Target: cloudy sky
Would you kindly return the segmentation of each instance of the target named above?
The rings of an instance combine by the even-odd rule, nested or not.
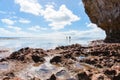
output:
[[[100,38],[104,38],[105,36],[104,31],[103,31],[96,26],[95,24],[91,23],[89,19],[84,10],[83,4],[82,4],[81,0],[0,0],[0,36],[3,37],[37,37],[62,38],[69,35],[77,38],[78,37],[83,37]]]

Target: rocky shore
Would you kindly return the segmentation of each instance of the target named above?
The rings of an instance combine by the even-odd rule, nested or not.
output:
[[[27,47],[14,52],[7,57],[5,58],[0,59],[0,80],[120,80],[120,44],[118,43],[106,43],[96,44],[96,42],[92,42],[89,46],[86,47],[79,44],[75,44],[67,46],[61,46],[54,48],[56,49],[44,50],[39,48],[35,49]]]

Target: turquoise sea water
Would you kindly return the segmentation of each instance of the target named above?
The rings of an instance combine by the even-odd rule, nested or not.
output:
[[[0,38],[0,48],[9,48],[15,50],[17,50],[24,47],[39,48],[48,49],[52,49],[58,46],[74,44],[78,43],[83,45],[87,45],[92,39],[83,38],[79,39],[69,39],[71,40],[65,39],[50,39],[36,38]]]

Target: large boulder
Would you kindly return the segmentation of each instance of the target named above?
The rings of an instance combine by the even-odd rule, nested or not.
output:
[[[120,43],[120,0],[82,0],[84,4],[85,10],[85,11],[88,15],[91,21],[96,24],[102,29],[106,32],[106,37],[105,42],[115,42]]]

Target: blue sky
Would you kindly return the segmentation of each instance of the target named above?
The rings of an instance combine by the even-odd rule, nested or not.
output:
[[[83,5],[81,0],[41,0],[0,0],[0,36],[4,37],[39,37],[58,38],[62,38],[66,36],[71,36],[75,38],[79,37],[104,38],[105,36],[104,31],[103,31],[96,26],[95,24],[91,23],[86,13],[85,13]]]

